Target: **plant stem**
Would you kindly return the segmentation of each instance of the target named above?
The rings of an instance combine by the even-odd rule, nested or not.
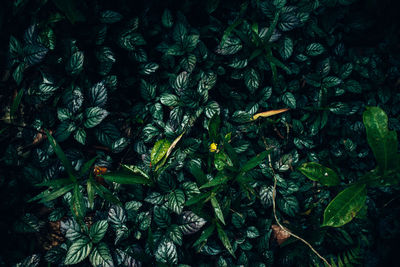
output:
[[[316,251],[311,244],[299,236],[293,233],[285,227],[281,225],[281,224],[277,217],[276,210],[276,191],[277,179],[273,168],[270,154],[268,154],[268,160],[269,166],[271,169],[273,173],[274,178],[273,195],[272,201],[273,207],[273,212],[275,220],[279,227],[285,232],[292,236],[301,241],[309,247],[320,259],[324,261],[324,262],[327,266],[332,267],[332,265],[322,256]],[[268,152],[268,147],[264,136],[262,136],[266,149]]]

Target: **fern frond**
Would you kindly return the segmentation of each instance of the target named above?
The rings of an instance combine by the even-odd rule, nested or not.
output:
[[[357,246],[341,253],[336,256],[336,259],[333,257],[330,258],[330,263],[332,267],[352,267],[361,265],[361,258],[362,260],[361,250],[359,246]],[[322,265],[316,264],[315,267],[319,267]],[[326,263],[322,266],[327,267]]]

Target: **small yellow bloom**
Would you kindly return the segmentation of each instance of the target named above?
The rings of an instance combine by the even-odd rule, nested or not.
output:
[[[217,150],[217,144],[216,143],[212,143],[210,146],[209,151],[212,152],[216,152]]]

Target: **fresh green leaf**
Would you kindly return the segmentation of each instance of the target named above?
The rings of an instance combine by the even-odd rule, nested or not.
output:
[[[224,215],[223,214],[220,206],[218,201],[214,195],[211,195],[211,203],[213,207],[216,217],[225,225]]]
[[[338,194],[329,204],[326,208],[324,212],[324,218],[322,226],[326,226],[339,227],[344,225],[351,221],[363,207],[365,204],[367,191],[365,185],[354,185],[347,188]]]
[[[363,114],[363,120],[366,130],[368,143],[372,150],[380,170],[383,174],[389,170],[398,168],[398,158],[397,149],[398,145],[397,134],[395,131],[389,131],[388,126],[388,118],[384,111],[377,107],[368,107]]]
[[[151,151],[151,162],[153,166],[160,162],[161,160],[166,154],[171,144],[167,139],[162,139],[157,141]]]
[[[299,171],[304,175],[311,180],[316,181],[324,185],[329,186],[335,186],[339,184],[340,180],[337,174],[333,170],[318,163],[314,162],[308,162],[310,163],[305,163],[299,167]]]
[[[101,241],[106,233],[106,232],[108,228],[108,224],[107,220],[102,220],[95,222],[91,227],[89,233],[90,238],[91,238],[93,243],[97,243]]]
[[[88,256],[91,251],[93,244],[91,243],[89,238],[80,238],[72,244],[69,248],[64,261],[64,264],[69,265],[76,264],[82,261]]]

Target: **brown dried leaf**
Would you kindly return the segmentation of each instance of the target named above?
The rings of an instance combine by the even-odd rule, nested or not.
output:
[[[290,234],[279,226],[274,224],[275,225],[271,225],[271,227],[273,231],[273,236],[276,240],[279,245],[280,245],[286,241],[290,236]]]

